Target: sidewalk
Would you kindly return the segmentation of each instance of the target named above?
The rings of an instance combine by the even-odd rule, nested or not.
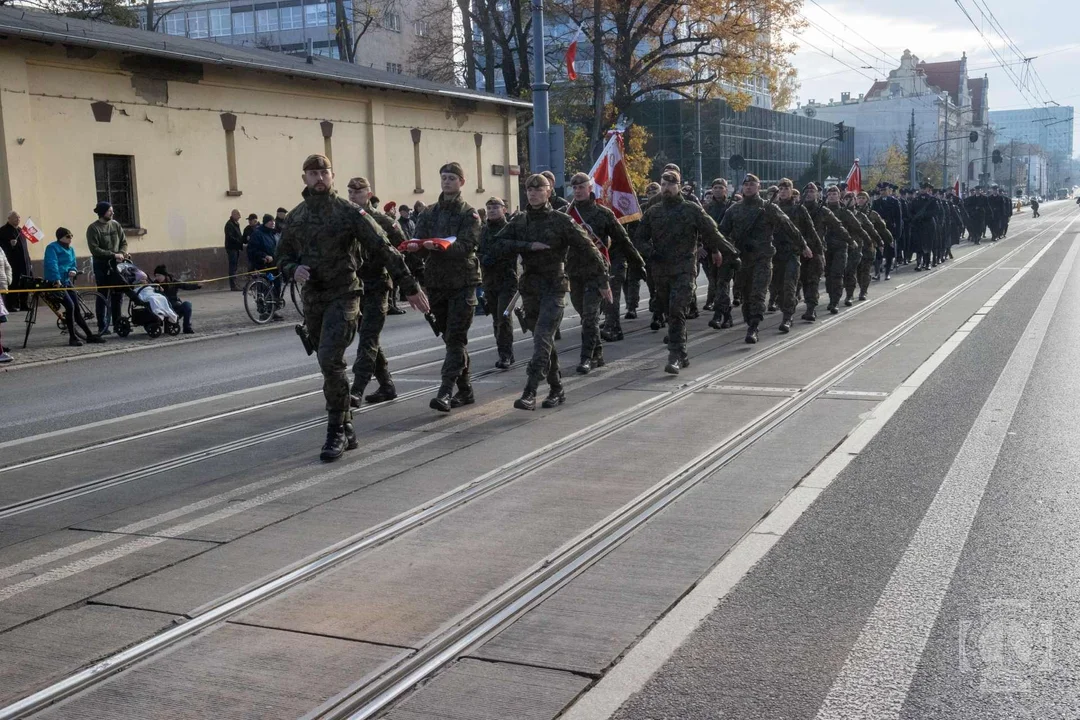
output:
[[[39,304],[37,320],[31,331],[27,348],[22,348],[26,327],[26,313],[12,313],[2,328],[4,344],[15,358],[14,362],[0,366],[0,372],[11,370],[45,361],[60,361],[91,355],[111,354],[154,348],[166,343],[180,344],[222,336],[291,326],[302,320],[289,299],[283,312],[285,320],[271,322],[261,326],[257,325],[248,317],[243,304],[243,293],[213,290],[183,291],[181,298],[193,304],[192,324],[195,335],[161,336],[152,340],[141,327],[136,327],[126,339],[108,334],[105,344],[85,344],[81,347],[68,346],[68,332],[58,330],[55,314],[43,303]],[[96,332],[96,319],[87,323]]]

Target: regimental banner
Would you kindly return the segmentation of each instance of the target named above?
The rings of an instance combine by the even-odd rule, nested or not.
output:
[[[597,198],[597,202],[611,209],[620,223],[624,224],[641,219],[642,215],[637,196],[632,185],[626,166],[623,145],[622,132],[612,131],[602,153],[589,173]]]

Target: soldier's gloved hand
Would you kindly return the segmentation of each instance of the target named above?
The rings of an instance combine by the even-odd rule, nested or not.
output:
[[[609,303],[613,303],[613,295],[612,291],[609,287],[599,291],[602,299]]]
[[[310,268],[305,265],[298,265],[294,271],[293,276],[294,280],[298,282],[306,282],[310,277]]]
[[[812,250],[808,247],[802,251],[802,257],[808,259],[812,259],[814,255]]]
[[[418,289],[417,293],[407,296],[407,300],[411,307],[420,312],[426,314],[430,312],[430,306],[428,298],[422,289]]]

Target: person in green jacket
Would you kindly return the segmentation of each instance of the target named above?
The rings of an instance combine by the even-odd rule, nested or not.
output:
[[[100,287],[123,285],[124,281],[115,271],[116,263],[124,260],[127,256],[127,242],[123,228],[119,222],[115,220],[112,204],[107,201],[101,201],[95,207],[96,221],[90,224],[86,231],[87,244],[92,258],[92,266],[96,284]],[[118,288],[100,290],[96,303],[98,335],[106,335],[110,333],[109,326],[110,317],[114,325],[121,314],[123,290]],[[106,314],[106,302],[104,298],[108,299],[109,315]]]

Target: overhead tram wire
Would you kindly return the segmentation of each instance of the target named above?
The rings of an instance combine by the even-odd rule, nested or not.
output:
[[[867,38],[848,26],[840,20],[828,10],[815,0],[810,0],[813,4],[834,20],[838,22],[843,28],[854,34],[869,44],[895,63],[899,64],[900,58],[894,56],[875,44]]]

